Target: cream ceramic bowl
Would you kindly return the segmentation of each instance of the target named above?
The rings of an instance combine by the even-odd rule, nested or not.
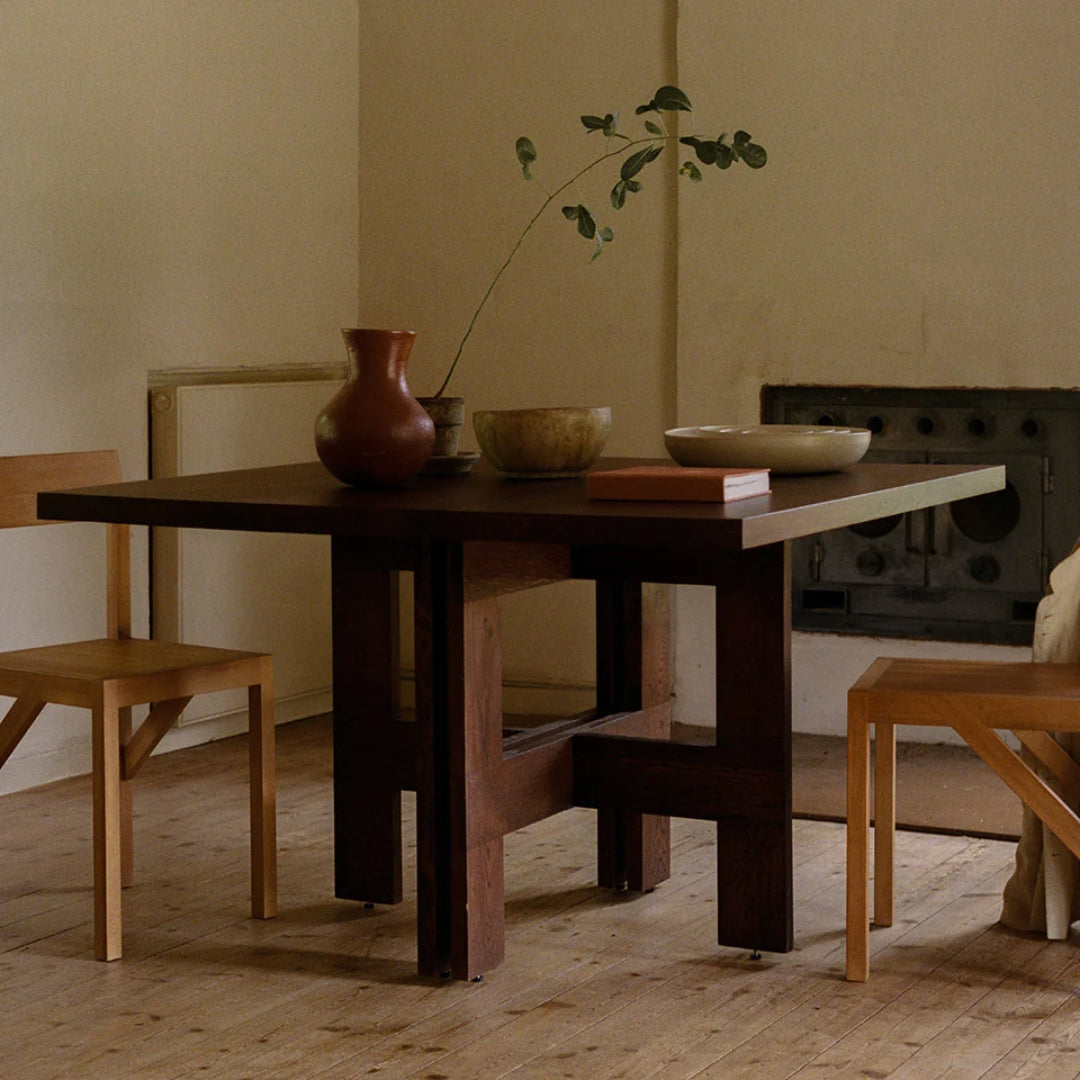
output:
[[[685,466],[709,466],[769,468],[776,473],[796,474],[834,471],[861,460],[870,445],[871,431],[863,428],[829,427],[802,425],[772,424],[768,425],[722,425],[671,429],[665,432],[665,445],[672,459]]]
[[[607,407],[554,407],[546,408],[477,411],[473,415],[474,430],[482,454],[493,466],[512,477],[534,479],[573,477],[587,470],[599,457],[607,440],[611,424],[611,410]]]

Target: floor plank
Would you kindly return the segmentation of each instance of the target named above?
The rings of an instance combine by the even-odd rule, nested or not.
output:
[[[864,986],[843,982],[844,829],[816,819],[794,821],[796,949],[759,958],[715,944],[715,829],[706,823],[675,821],[672,879],[645,896],[613,895],[594,887],[593,813],[578,809],[520,831],[506,843],[507,961],[476,985],[416,977],[413,801],[405,798],[406,895],[401,905],[371,909],[332,898],[329,725],[317,719],[279,730],[281,915],[264,923],[248,919],[246,753],[240,738],[150,759],[136,786],[137,885],[124,892],[124,960],[109,965],[93,960],[88,781],[80,778],[0,798],[0,997],[6,1022],[0,1030],[0,1077],[22,1080],[262,1080],[344,1080],[368,1075],[390,1080],[549,1080],[695,1080],[705,1078],[871,1077],[1024,1080],[1080,1076],[1080,959],[1073,946],[1006,931],[995,922],[1014,853],[1010,842],[961,835],[897,834],[897,923],[871,932],[871,978]]]

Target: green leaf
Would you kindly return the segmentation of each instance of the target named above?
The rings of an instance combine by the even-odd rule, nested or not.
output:
[[[620,177],[624,180],[629,180],[644,167],[648,160],[648,147],[634,153],[624,160],[620,170]]]
[[[579,204],[577,217],[578,223],[578,231],[584,238],[591,239],[596,235],[597,229],[595,220],[591,214],[585,206]]]
[[[524,177],[527,181],[532,179],[530,166],[537,158],[537,152],[533,143],[529,138],[523,136],[516,139],[515,148],[517,159],[521,165]]]
[[[647,147],[634,153],[625,160],[620,170],[620,175],[623,180],[629,180],[635,175],[647,164],[656,158],[663,150],[663,144]]]
[[[610,199],[613,208],[617,210],[623,208],[627,194],[632,193],[636,193],[642,190],[642,184],[638,181],[633,179],[625,180],[620,179],[611,190]]]
[[[751,143],[740,149],[739,156],[744,163],[750,168],[757,169],[764,167],[767,162],[767,153],[765,149],[759,145]]]
[[[590,262],[594,261],[601,253],[605,244],[613,241],[614,237],[613,231],[610,227],[606,227],[596,233],[595,242],[595,249]]]
[[[574,206],[566,206],[562,207],[562,214],[569,220],[577,220],[581,211],[582,207],[578,205]]]
[[[721,135],[713,144],[716,148],[716,159],[715,164],[717,168],[728,168],[733,161],[737,160],[734,149],[724,142],[725,135]]]
[[[663,129],[653,121],[646,121],[644,125],[647,131],[654,135],[661,136],[664,134]]]
[[[516,156],[519,162],[523,165],[529,165],[537,159],[537,150],[529,137],[522,136],[517,139],[515,145]]]
[[[653,102],[657,109],[669,111],[692,111],[692,106],[688,97],[682,90],[675,86],[667,85],[657,90],[653,98]]]
[[[701,171],[694,162],[687,160],[683,164],[679,171],[681,175],[689,176],[690,180],[696,183],[702,181],[702,175]]]
[[[581,115],[580,120],[588,131],[602,131],[605,136],[610,137],[616,133],[618,125],[618,113],[608,113],[602,117],[594,115]]]
[[[695,150],[698,160],[707,165],[711,165],[716,164],[720,155],[720,146],[717,142],[700,140],[695,144]]]
[[[735,144],[732,152],[750,168],[757,169],[764,167],[767,161],[767,153],[763,147],[750,141],[748,135],[745,140],[739,141],[739,135],[744,133],[737,133],[735,137]]]
[[[647,105],[638,106],[635,111],[636,115],[663,110],[668,111],[692,111],[692,106],[686,94],[677,87],[673,86],[662,86]]]

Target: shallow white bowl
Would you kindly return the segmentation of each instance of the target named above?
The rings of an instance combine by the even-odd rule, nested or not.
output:
[[[770,424],[766,425],[721,425],[670,429],[665,432],[665,444],[672,459],[685,466],[769,468],[776,473],[794,474],[835,471],[862,459],[870,444],[871,432],[863,428],[827,427],[804,425]]]

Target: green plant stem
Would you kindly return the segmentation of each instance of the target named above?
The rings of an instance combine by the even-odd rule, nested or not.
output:
[[[559,187],[549,194],[538,210],[527,224],[505,260],[496,273],[473,314],[448,371],[434,397],[442,397],[453,375],[464,348],[483,309],[498,282],[510,264],[534,225],[554,199],[597,166],[610,158],[623,155],[636,146],[661,141],[665,143],[672,141],[676,136],[666,134],[662,136],[651,135],[646,138],[629,140],[617,150],[613,150],[600,156],[571,177]]]

